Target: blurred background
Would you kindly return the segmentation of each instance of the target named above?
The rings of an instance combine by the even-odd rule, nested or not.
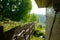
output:
[[[31,40],[45,40],[45,35],[46,29],[45,31],[46,27],[46,8],[38,8],[38,6],[35,1],[36,0],[31,0],[32,2],[32,6],[31,15],[32,13],[34,17],[35,14],[38,18],[38,21],[35,22],[37,22],[34,28],[34,33],[31,38]]]
[[[45,36],[46,22],[46,8],[38,8],[37,4],[36,4],[35,0],[0,0],[0,25],[3,25],[4,26],[3,31],[4,32],[6,32],[20,25],[21,26],[26,25],[24,24],[28,24],[34,22],[35,24],[34,28],[34,32],[30,39],[33,40],[45,40]]]

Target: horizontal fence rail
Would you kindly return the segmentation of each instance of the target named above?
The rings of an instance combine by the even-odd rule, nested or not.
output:
[[[3,32],[3,28],[5,27],[1,26],[0,27],[0,40],[30,40],[30,38],[34,30],[34,27],[35,23],[30,23],[28,24],[27,24],[22,27],[19,26],[10,30],[6,32]]]
[[[14,35],[12,40],[30,40],[30,37],[33,32],[34,28],[34,23],[30,23],[32,24],[25,25],[25,26],[19,34]]]

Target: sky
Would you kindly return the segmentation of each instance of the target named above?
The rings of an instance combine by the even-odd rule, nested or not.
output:
[[[46,15],[46,8],[38,8],[38,7],[34,0],[30,0],[32,1],[32,8],[31,13],[39,14]]]

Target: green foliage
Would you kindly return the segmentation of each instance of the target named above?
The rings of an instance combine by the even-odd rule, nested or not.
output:
[[[45,27],[40,26],[42,27],[39,26],[40,23],[37,23],[34,28],[34,33],[31,38],[31,40],[45,40]]]
[[[23,17],[27,17],[26,16],[30,11],[32,9],[31,0],[0,0],[0,16],[1,14],[3,18],[6,17],[4,18],[8,18],[14,21],[19,21],[26,18]]]
[[[45,40],[45,27],[40,27],[39,24],[41,23],[37,23],[34,28],[34,33],[31,38],[31,40]]]
[[[30,22],[31,16],[30,18],[30,14],[26,14],[22,19],[21,21],[26,22]]]
[[[39,18],[36,14],[32,14],[30,15],[31,17],[31,22],[39,22]]]
[[[39,21],[39,17],[35,14],[26,14],[24,18],[23,19],[24,22],[38,22]]]
[[[45,36],[45,28],[40,28],[39,26],[35,26],[34,33],[34,35],[38,37],[41,36]]]
[[[2,16],[0,14],[0,21],[2,21]]]
[[[31,38],[31,40],[44,40],[44,38],[36,37],[33,35]]]

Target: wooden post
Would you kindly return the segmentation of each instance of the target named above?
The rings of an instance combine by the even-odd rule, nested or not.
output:
[[[14,39],[17,40],[17,36],[15,36]]]
[[[24,39],[26,40],[26,30],[25,28],[24,35]]]
[[[30,27],[29,29],[29,40],[30,40]]]
[[[3,26],[0,26],[0,40],[3,40],[4,39],[3,32]]]

